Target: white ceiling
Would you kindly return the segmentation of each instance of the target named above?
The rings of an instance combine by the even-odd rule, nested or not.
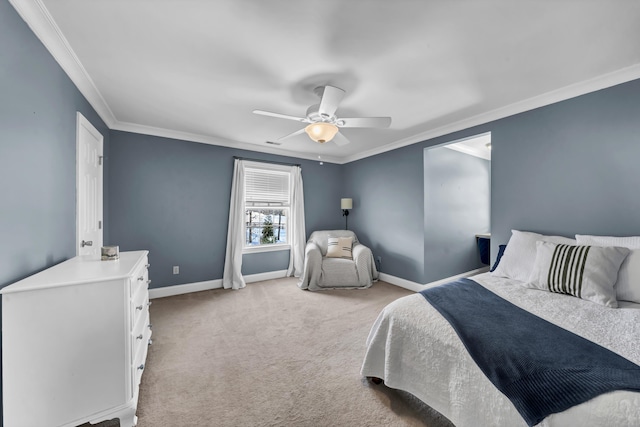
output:
[[[87,98],[110,128],[300,157],[344,163],[640,77],[640,0],[483,1],[369,0],[273,0],[10,0]],[[251,114],[254,108],[303,117],[308,106],[319,101],[312,88],[329,83],[347,91],[337,113],[341,117],[392,116],[390,129],[346,129],[342,131],[352,143],[338,148],[334,143],[316,144],[303,133],[277,148],[265,143],[301,128],[301,123]]]

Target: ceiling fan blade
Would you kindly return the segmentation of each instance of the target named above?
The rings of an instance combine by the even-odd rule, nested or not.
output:
[[[339,132],[334,136],[334,137],[332,140],[336,145],[341,146],[342,146],[347,144],[351,142],[343,135]]]
[[[365,127],[376,128],[388,128],[391,123],[391,117],[364,117],[362,118],[340,118],[338,121],[338,126],[344,128],[361,128]],[[344,124],[340,124],[340,122],[344,122]]]
[[[301,122],[309,122],[308,119],[277,113],[270,112],[261,110],[253,110],[254,115],[255,114],[273,117],[286,119],[293,120]]]
[[[319,111],[320,115],[328,117],[334,116],[340,102],[344,98],[345,91],[339,88],[331,86],[325,86],[323,92],[320,104],[319,105]]]
[[[282,141],[289,138],[296,136],[305,132],[305,128],[303,128],[294,132],[279,138],[275,141]]]

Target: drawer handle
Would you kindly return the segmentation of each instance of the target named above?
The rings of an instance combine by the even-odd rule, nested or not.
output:
[[[140,305],[135,307],[137,311],[138,310],[142,310],[143,309],[143,305]]]
[[[136,339],[140,339],[139,340],[143,339],[143,334],[141,334],[137,336]]]
[[[151,339],[148,340],[148,344],[150,347],[153,343],[153,340]]]
[[[137,280],[139,281],[143,281],[144,280],[144,276],[139,276]]]
[[[142,364],[138,366],[137,369],[142,370],[144,369],[144,364]]]

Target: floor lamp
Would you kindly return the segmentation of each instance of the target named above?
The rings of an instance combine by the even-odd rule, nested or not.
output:
[[[341,201],[341,208],[343,211],[343,215],[345,218],[345,230],[347,230],[349,210],[352,209],[352,199],[350,198],[342,198]]]

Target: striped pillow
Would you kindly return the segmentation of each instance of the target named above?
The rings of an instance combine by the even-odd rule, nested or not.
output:
[[[528,282],[525,286],[573,296],[610,307],[617,308],[616,293],[614,289],[620,267],[630,250],[626,248],[615,247],[578,246],[537,241],[536,246],[536,256],[533,270]]]
[[[328,242],[327,257],[336,258],[341,258],[352,259],[352,247],[353,237],[329,237]]]

